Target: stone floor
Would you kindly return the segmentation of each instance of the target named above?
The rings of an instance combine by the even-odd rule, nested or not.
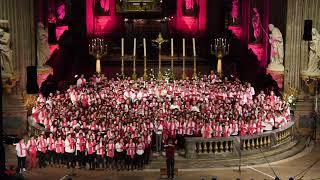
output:
[[[306,171],[304,177],[301,179],[309,180],[316,179],[320,179],[320,141],[313,143],[303,151],[289,158],[275,162],[270,164],[274,172],[271,169],[267,164],[255,165],[249,166],[243,163],[241,167],[241,172],[238,171],[238,167],[215,168],[197,167],[197,160],[193,163],[189,164],[190,168],[186,169],[180,168],[178,163],[179,173],[176,179],[191,180],[210,180],[215,176],[220,180],[230,180],[238,178],[249,180],[252,179],[256,180],[273,179],[272,177],[275,177],[275,174],[282,179],[288,179],[289,177],[293,177],[302,172],[314,163],[316,162],[313,167]],[[138,180],[160,179],[159,169],[150,169],[152,168],[141,171],[119,171],[121,172],[113,171],[109,171],[95,170],[97,171],[82,170],[74,169],[75,174],[71,179],[84,180],[90,179],[113,180],[125,180],[129,179]],[[51,168],[30,170],[23,174],[26,179],[34,180],[41,179],[67,179],[66,175],[70,173],[70,170],[63,168]],[[16,161],[13,146],[7,147],[7,165],[15,165]],[[302,177],[303,173],[295,178],[298,179]],[[216,162],[212,161],[213,165]]]

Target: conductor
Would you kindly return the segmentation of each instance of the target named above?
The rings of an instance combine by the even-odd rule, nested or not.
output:
[[[166,153],[166,158],[167,170],[167,174],[168,178],[169,178],[173,179],[174,177],[174,162],[175,146],[173,144],[171,139],[169,139],[168,144],[164,146]]]

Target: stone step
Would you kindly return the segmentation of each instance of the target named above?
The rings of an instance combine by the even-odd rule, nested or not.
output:
[[[302,151],[306,146],[306,138],[302,138],[290,141],[285,144],[267,152],[261,153],[260,149],[255,155],[241,156],[241,162],[242,166],[247,165],[253,165],[262,164],[266,163],[266,158],[268,162],[272,162],[277,161],[291,157]],[[181,169],[204,168],[216,168],[235,167],[239,166],[240,162],[240,157],[229,158],[221,159],[195,159],[191,160],[178,156],[175,160],[175,166]],[[146,165],[144,169],[157,169],[162,168],[166,166],[165,157],[163,156],[159,156],[155,159],[151,160],[150,164]]]

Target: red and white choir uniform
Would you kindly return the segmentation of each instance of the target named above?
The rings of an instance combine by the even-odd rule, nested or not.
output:
[[[43,168],[41,167],[45,166],[45,156],[47,152],[47,145],[46,140],[42,137],[44,136],[41,136],[38,141],[38,143],[37,141],[38,147],[37,147],[39,154],[38,152],[39,156],[39,168]]]
[[[65,151],[67,154],[67,165],[69,169],[70,165],[72,166],[70,167],[74,167],[74,155],[76,148],[76,143],[74,139],[72,138],[70,134],[69,134],[67,138],[65,140]]]
[[[35,139],[32,139],[28,140],[27,146],[29,151],[30,163],[30,168],[36,168],[37,158],[37,143]]]
[[[52,134],[50,134],[50,138],[49,136],[46,141],[47,145],[48,154],[49,156],[48,161],[49,159],[49,163],[50,165],[53,161],[54,163],[55,157],[55,140],[52,136]]]
[[[132,159],[133,159],[135,154],[136,144],[132,142],[133,143],[127,143],[126,147],[127,151],[127,156],[131,158]]]
[[[62,163],[64,155],[65,149],[64,142],[61,137],[59,138],[57,138],[59,139],[55,141],[55,150],[57,158],[57,162],[58,164]]]
[[[86,85],[86,79],[82,77],[80,77],[77,81],[77,87],[80,87]]]
[[[202,135],[202,137],[207,139],[208,138],[212,138],[212,133],[213,131],[210,125],[206,124],[206,125],[202,127],[201,131]]]
[[[25,144],[23,139],[19,141],[19,143],[13,145],[17,146],[15,147],[18,160],[18,167],[20,171],[20,172],[25,171],[26,171],[26,167],[25,165],[27,153],[28,148],[26,144]]]
[[[186,135],[191,136],[193,135],[193,132],[195,128],[195,122],[189,120],[186,126]]]
[[[138,168],[142,168],[143,164],[143,156],[145,148],[145,143],[139,140],[138,144],[137,142],[136,152],[137,156],[137,160]]]
[[[106,160],[107,167],[108,169],[108,165],[111,169],[112,168],[114,163],[114,159],[115,153],[114,155],[115,149],[115,145],[113,141],[109,141],[109,142],[106,146],[106,154],[107,162]]]
[[[84,161],[85,155],[86,145],[86,141],[84,137],[79,135],[80,136],[76,138],[76,148],[77,156],[78,164],[80,167],[85,165]]]
[[[87,139],[86,146],[88,158],[88,162],[90,167],[90,171],[92,169],[95,169],[95,158],[96,148],[95,150],[96,145],[94,140],[93,139],[89,139],[88,141]]]
[[[104,160],[105,156],[105,146],[103,141],[101,139],[99,143],[99,144],[96,145],[97,159],[99,165],[103,164],[102,165],[102,168],[106,167],[105,166]]]

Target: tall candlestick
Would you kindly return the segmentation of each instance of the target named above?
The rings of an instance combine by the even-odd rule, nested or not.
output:
[[[124,54],[124,38],[121,38],[121,55],[123,58]]]
[[[146,57],[146,40],[147,39],[143,38],[143,42],[144,52],[144,57]]]
[[[185,57],[185,38],[183,38],[183,57]]]
[[[134,38],[134,42],[133,53],[134,58],[136,55],[136,38]]]
[[[171,57],[175,56],[174,55],[174,49],[173,42],[173,38],[171,38]]]
[[[195,42],[195,38],[192,38],[193,44],[193,55],[195,58],[196,54]]]

